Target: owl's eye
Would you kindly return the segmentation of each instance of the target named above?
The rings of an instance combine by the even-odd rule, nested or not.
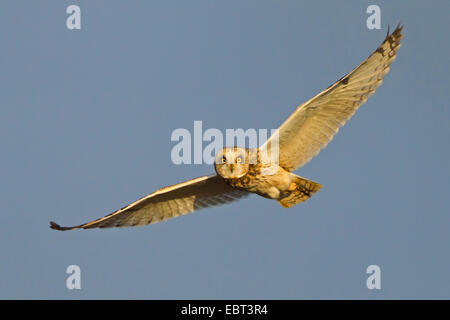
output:
[[[239,164],[243,162],[243,160],[242,156],[238,156],[236,159],[236,162]]]
[[[226,162],[226,157],[224,157],[226,156],[222,157],[222,164],[225,164]]]

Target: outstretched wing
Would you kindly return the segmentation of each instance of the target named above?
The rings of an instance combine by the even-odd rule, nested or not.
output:
[[[132,203],[125,207],[106,216],[87,223],[71,227],[62,227],[53,222],[50,222],[50,228],[63,231],[65,230],[97,228],[123,227],[132,226],[139,226],[156,223],[162,221],[198,210],[202,208],[223,204],[237,200],[247,195],[246,191],[241,190],[231,187],[220,176],[204,176],[158,190]]]
[[[325,90],[301,105],[295,111],[280,127],[276,133],[278,140],[279,165],[289,171],[296,169],[306,164],[323,148],[330,142],[339,129],[369,97],[382,82],[383,77],[388,73],[390,64],[394,61],[396,53],[400,46],[402,26],[399,25],[392,34],[387,33],[385,40],[370,56],[351,72]],[[273,135],[261,148],[267,152],[276,143]]]

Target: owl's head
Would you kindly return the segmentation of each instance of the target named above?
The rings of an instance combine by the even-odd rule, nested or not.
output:
[[[236,147],[227,147],[219,151],[215,159],[215,169],[218,175],[226,179],[240,178],[246,175],[249,169],[249,153],[247,149]]]

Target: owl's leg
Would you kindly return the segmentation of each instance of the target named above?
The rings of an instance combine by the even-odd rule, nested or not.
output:
[[[320,184],[293,174],[292,174],[292,180],[287,190],[283,193],[282,197],[278,201],[283,207],[287,208],[292,206],[298,203],[305,201],[321,188]]]
[[[269,198],[274,199],[279,199],[281,194],[279,189],[277,187],[273,186],[266,190],[266,194]]]

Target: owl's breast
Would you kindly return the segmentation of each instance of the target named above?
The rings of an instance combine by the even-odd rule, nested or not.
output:
[[[276,169],[280,167],[268,169],[266,164],[258,163],[250,166],[246,175],[240,178],[236,179],[229,179],[228,182],[232,187],[245,190],[256,193],[260,194],[262,189],[270,187],[272,178],[278,175],[278,170]]]
[[[263,165],[259,163],[258,164],[250,165],[247,173],[243,177],[234,179],[229,179],[228,181],[231,186],[237,188],[243,189],[249,191],[256,191],[257,187],[264,181],[264,175],[261,175],[261,172]]]
[[[282,168],[274,164],[263,164],[259,164],[250,166],[248,173],[244,176],[238,179],[229,179],[228,183],[233,187],[255,193],[264,197],[272,199],[278,199],[285,191],[289,189],[291,182],[291,174]]]

